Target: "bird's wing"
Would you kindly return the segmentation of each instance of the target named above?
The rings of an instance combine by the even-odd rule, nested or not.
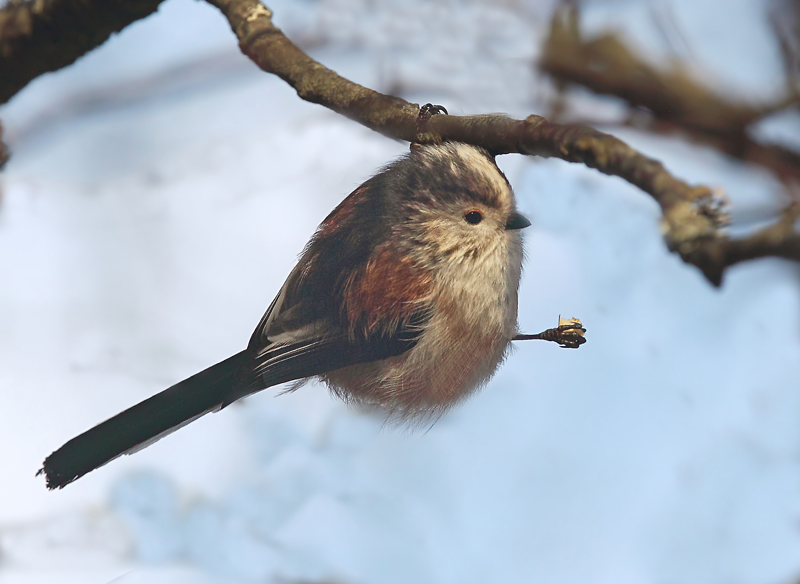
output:
[[[412,348],[417,342],[429,313],[422,309],[407,313],[401,318],[394,318],[388,327],[381,327],[371,334],[354,334],[340,318],[317,317],[317,312],[304,306],[296,295],[287,295],[285,290],[293,284],[291,275],[262,319],[252,338],[242,365],[247,371],[238,388],[221,407],[264,388],[291,381],[319,375],[355,364],[379,360],[402,354]]]
[[[390,179],[385,172],[372,178],[352,193],[326,217],[253,333],[249,343],[240,381],[241,390],[233,393],[232,400],[279,383],[318,375],[354,364],[374,361],[401,354],[415,345],[430,315],[432,280],[429,273],[413,262],[402,241],[396,241],[391,226],[405,220],[401,207],[389,200],[399,187],[385,183]]]

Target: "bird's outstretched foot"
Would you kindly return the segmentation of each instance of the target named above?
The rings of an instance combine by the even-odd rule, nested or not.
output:
[[[559,316],[559,327],[549,329],[537,334],[518,334],[511,340],[544,340],[558,343],[560,347],[577,349],[586,342],[585,334],[586,330],[579,319],[563,319]]]

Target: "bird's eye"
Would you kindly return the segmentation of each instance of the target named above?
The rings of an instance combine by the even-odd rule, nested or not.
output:
[[[483,219],[482,213],[476,210],[472,210],[464,214],[465,221],[472,225],[476,225],[480,223]]]

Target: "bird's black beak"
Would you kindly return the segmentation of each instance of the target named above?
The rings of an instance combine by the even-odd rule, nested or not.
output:
[[[517,212],[512,212],[509,216],[506,222],[505,227],[506,230],[517,230],[525,228],[531,225],[531,223],[526,217],[521,214]]]

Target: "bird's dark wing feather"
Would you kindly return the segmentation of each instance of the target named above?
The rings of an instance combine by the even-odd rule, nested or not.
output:
[[[407,319],[399,320],[392,331],[366,338],[355,338],[340,330],[331,330],[329,322],[326,335],[306,334],[320,329],[320,323],[303,324],[295,331],[281,331],[284,341],[271,343],[259,350],[241,364],[247,376],[220,406],[225,407],[234,401],[268,387],[303,378],[316,376],[352,365],[379,360],[399,355],[411,349],[417,342],[421,329],[428,317],[427,313],[421,311],[410,315]]]

